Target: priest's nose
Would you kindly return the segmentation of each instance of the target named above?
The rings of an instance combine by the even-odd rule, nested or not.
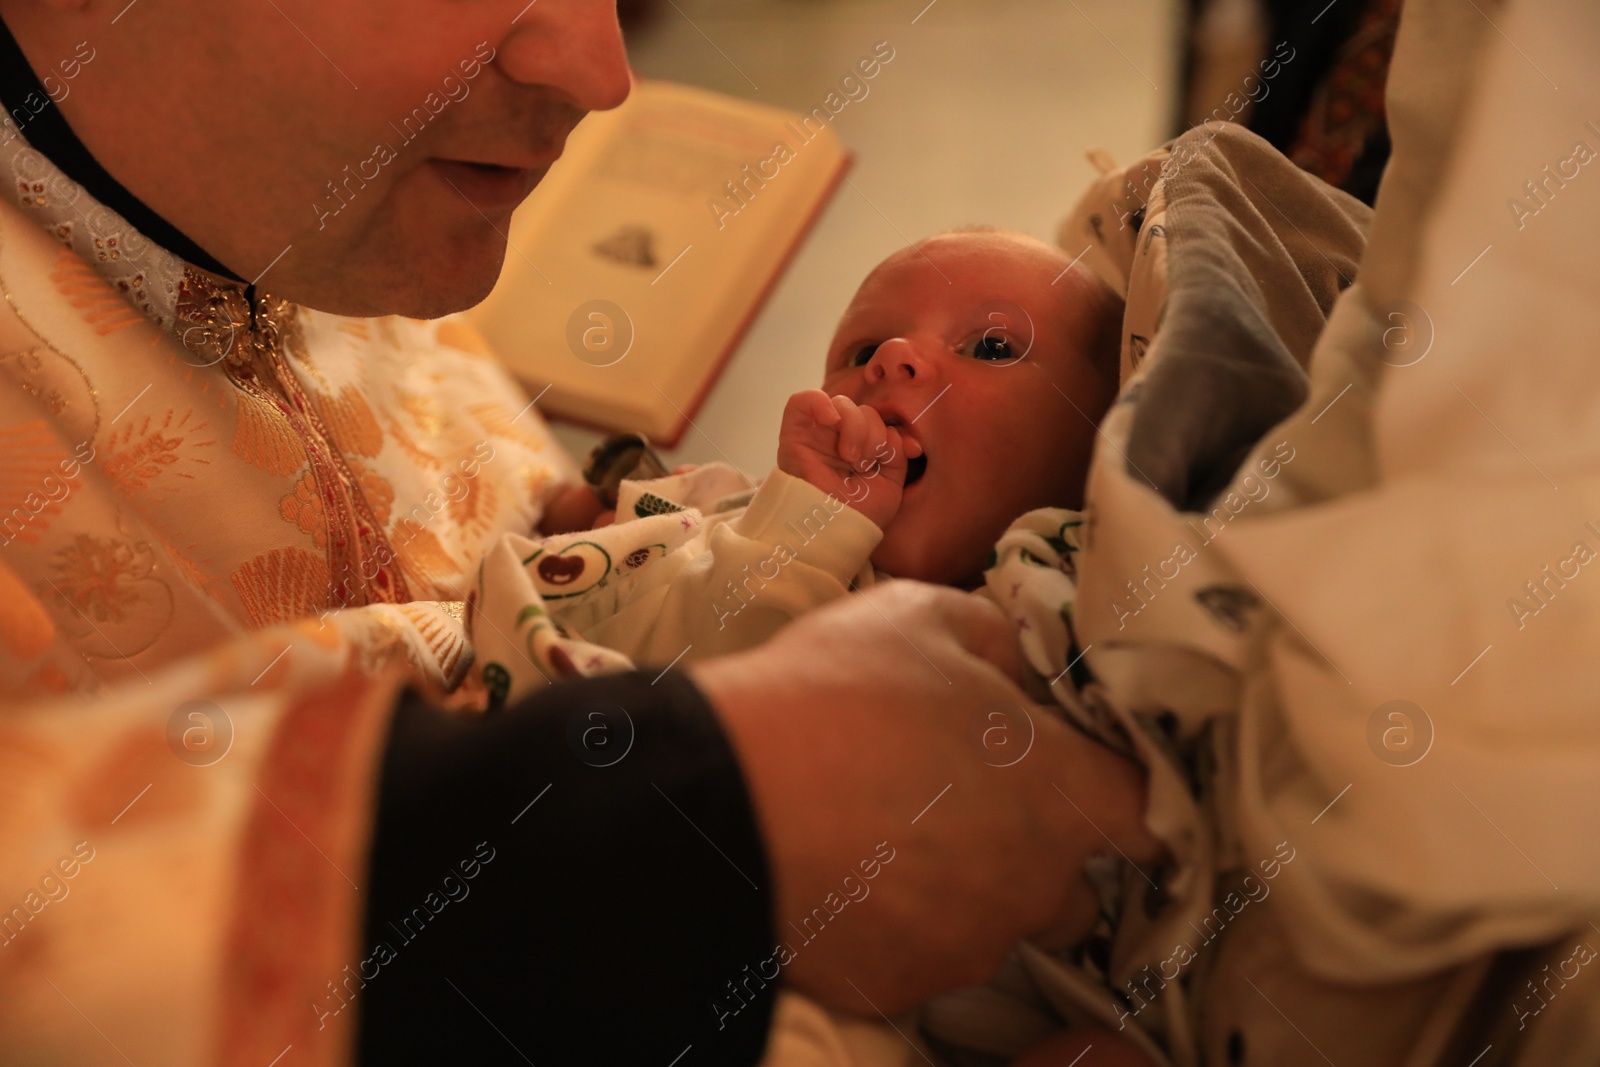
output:
[[[520,10],[503,39],[497,45],[495,64],[508,77],[522,84],[545,86],[561,92],[577,107],[589,112],[619,107],[631,89],[631,76],[614,3],[591,0],[535,0]]]

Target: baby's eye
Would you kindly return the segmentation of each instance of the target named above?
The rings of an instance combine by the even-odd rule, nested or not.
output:
[[[1017,358],[1017,352],[1011,341],[1002,334],[992,331],[985,331],[985,333],[975,338],[968,344],[974,357],[982,360],[999,361],[1009,361]]]
[[[879,346],[875,343],[860,347],[850,358],[850,365],[857,367],[862,366],[869,362]]]

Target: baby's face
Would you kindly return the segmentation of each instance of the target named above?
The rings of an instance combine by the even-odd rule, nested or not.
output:
[[[829,351],[823,390],[875,408],[886,421],[922,444],[923,458],[911,462],[900,507],[872,558],[875,565],[892,575],[960,586],[977,584],[991,548],[1011,522],[1026,511],[1045,506],[1079,507],[1097,421],[1116,396],[1116,366],[1101,366],[1089,355],[1099,330],[1110,328],[1121,302],[1079,268],[1063,273],[1071,260],[1047,244],[1006,234],[978,233],[937,236],[890,256],[866,278],[840,322]]]

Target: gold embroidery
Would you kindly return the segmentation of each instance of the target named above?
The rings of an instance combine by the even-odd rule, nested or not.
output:
[[[212,598],[217,598],[216,577],[201,570],[201,565],[189,553],[199,551],[193,544],[189,545],[189,551],[181,550],[169,539],[163,537],[162,546],[177,572],[194,587],[199,589]],[[207,558],[206,563],[212,562]]]
[[[39,347],[0,355],[0,363],[5,363],[15,376],[18,384],[24,392],[33,397],[50,415],[59,415],[67,406],[67,401],[61,394],[59,390],[41,382],[43,366]]]
[[[99,431],[99,411],[94,402],[94,389],[81,366],[45,344],[0,355],[0,370],[6,371],[21,390],[34,399],[49,414],[67,414],[59,423],[63,435],[71,434],[84,442],[91,442]]]
[[[417,394],[402,390],[395,390],[401,406],[411,416],[414,423],[422,433],[431,437],[437,437],[448,428],[448,420],[442,415],[437,398],[426,394]]]
[[[341,449],[364,455],[377,455],[384,436],[360,391],[348,387],[335,400],[308,393],[287,361],[285,350],[304,351],[304,336],[295,307],[263,292],[252,304],[240,287],[224,283],[192,269],[186,269],[177,307],[185,346],[223,364],[238,389],[276,408],[305,445],[310,485],[297,486],[294,501],[283,497],[279,506],[286,519],[307,528],[311,487],[321,508],[326,574],[331,578],[327,599],[340,606],[404,602],[411,599],[404,576],[367,499],[361,491]]]
[[[65,476],[64,462],[75,466],[44,420],[40,419],[16,426],[0,427],[0,546],[15,539],[27,544],[35,544],[57,514],[61,513],[61,504],[71,492],[72,484]]]
[[[347,387],[335,398],[313,393],[312,399],[318,414],[327,426],[335,442],[345,451],[368,457],[379,455],[384,439],[383,432],[361,392],[353,387]]]
[[[450,501],[448,510],[451,518],[470,536],[475,536],[488,526],[498,511],[499,503],[499,490],[497,484],[490,479],[479,477],[465,480],[465,492],[458,498]]]
[[[304,442],[293,434],[283,415],[269,404],[248,393],[239,393],[237,405],[237,422],[232,451],[252,466],[277,476],[290,476],[306,465],[307,460]]]
[[[157,574],[158,557],[153,547],[145,541],[126,541],[79,534],[51,558],[50,571],[34,588],[53,615],[59,629],[67,634],[80,654],[113,660],[131,660],[154,645],[172,618],[175,600],[171,588]]]
[[[325,561],[321,556],[300,548],[274,549],[245,563],[230,578],[255,628],[276,623],[316,615],[329,604],[329,572]]]
[[[252,361],[268,356],[295,325],[296,312],[293,306],[278,298],[260,293],[254,307],[240,286],[221,282],[193,268],[185,268],[175,309],[178,321],[175,328],[179,342],[192,355],[191,362],[198,366],[212,366],[224,362],[233,368],[246,368]]]
[[[84,319],[102,337],[144,320],[144,316],[121,293],[109,286],[98,272],[69,248],[58,249],[56,261],[50,275],[51,280],[71,305],[81,311]],[[129,295],[144,296],[143,275],[137,275],[129,287]]]
[[[447,678],[451,677],[466,648],[465,634],[458,622],[452,626],[453,616],[437,610],[431,605],[415,603],[400,606],[400,611],[407,617],[438,663],[441,673]]]
[[[440,465],[439,459],[413,442],[397,418],[390,418],[388,425],[388,431],[392,438],[406,454],[418,463],[427,467],[437,469]]]
[[[280,502],[280,513],[285,520],[296,525],[302,532],[310,534],[318,548],[325,548],[327,543],[327,521],[317,482],[312,472],[308,470],[297,481],[293,492],[283,497]]]
[[[18,203],[24,207],[44,207],[48,204],[47,191],[47,184],[41,180],[30,181],[26,179],[18,178]]]
[[[129,587],[147,577],[153,569],[148,547],[78,533],[69,544],[57,553],[54,565],[55,576],[49,585],[86,619],[96,622],[122,622],[131,614],[130,609],[139,600]]]
[[[375,471],[364,467],[357,463],[350,461],[349,466],[357,481],[357,487],[371,508],[375,517],[380,525],[386,526],[390,516],[395,495],[394,489],[389,482]]]
[[[493,402],[481,402],[467,405],[466,410],[476,418],[484,428],[492,434],[515,442],[536,453],[544,449],[545,439],[540,433],[517,422],[518,413],[514,413],[501,404]]]
[[[391,536],[401,561],[407,572],[416,575],[429,585],[461,575],[461,567],[447,552],[434,534],[411,519],[406,518],[397,523]]]
[[[188,423],[193,413],[191,409],[174,421],[175,412],[170,410],[165,415],[159,430],[150,431],[151,420],[148,416],[137,423],[130,421],[112,434],[107,444],[106,472],[116,490],[127,497],[146,491],[159,476],[185,458],[186,435],[205,431],[207,424],[203,422],[191,427]],[[214,438],[189,442],[191,448],[203,448],[215,444]],[[193,478],[193,473],[174,471],[176,477]],[[190,456],[191,461],[202,463],[207,461]]]

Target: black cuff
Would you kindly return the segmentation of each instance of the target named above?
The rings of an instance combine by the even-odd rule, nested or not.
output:
[[[369,875],[363,954],[319,1011],[352,1007],[360,1013],[359,1063],[367,1067],[400,1063],[680,1065],[754,1065],[763,1054],[777,987],[750,976],[772,953],[772,887],[765,854],[739,765],[708,703],[685,677],[669,672],[652,683],[648,674],[627,674],[562,683],[509,710],[479,718],[449,717],[412,697],[398,708],[384,760]]]

